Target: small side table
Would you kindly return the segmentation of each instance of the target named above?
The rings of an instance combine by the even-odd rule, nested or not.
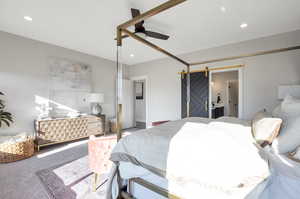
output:
[[[220,107],[217,107],[213,109],[212,110],[212,118],[215,119],[219,118],[220,117],[224,116],[224,106]]]
[[[103,131],[105,136],[106,134],[106,115],[104,114],[101,114],[97,115],[93,115],[100,118],[101,118]]]

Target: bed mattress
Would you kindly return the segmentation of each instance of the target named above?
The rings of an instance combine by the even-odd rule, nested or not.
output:
[[[268,159],[271,169],[271,176],[259,183],[241,190],[240,192],[231,196],[231,198],[244,199],[280,199],[284,198],[289,199],[298,199],[300,192],[299,188],[300,184],[300,164],[290,159],[285,154],[275,154],[270,146],[259,150],[263,158]],[[120,174],[124,180],[129,180],[127,179],[138,177],[167,190],[176,195],[182,195],[186,192],[191,192],[197,194],[197,198],[212,198],[210,197],[205,197],[205,189],[210,188],[196,185],[193,190],[186,190],[179,184],[175,182],[171,182],[168,180],[152,173],[144,168],[125,162],[120,162]],[[137,184],[132,184],[130,191],[135,198],[144,199],[164,199],[164,197],[145,188]]]
[[[257,184],[244,188],[240,188],[240,190],[230,195],[223,195],[221,191],[214,187],[196,184],[191,183],[187,185],[186,183],[183,185],[177,182],[173,182],[157,175],[152,173],[144,168],[126,162],[122,162],[119,167],[120,175],[122,179],[126,180],[126,183],[128,183],[128,179],[135,178],[140,178],[157,186],[169,191],[169,193],[173,194],[180,197],[189,199],[204,198],[208,198],[212,199],[216,198],[229,199],[256,199],[257,196],[260,195],[261,190],[261,183]],[[158,194],[136,183],[131,183],[130,190],[127,191],[132,194],[134,198],[147,199],[165,199],[165,197]]]

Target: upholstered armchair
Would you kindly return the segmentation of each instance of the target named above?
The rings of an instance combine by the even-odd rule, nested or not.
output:
[[[117,137],[116,135],[101,137],[96,137],[92,135],[89,139],[88,145],[89,161],[89,166],[91,170],[94,174],[93,183],[92,181],[93,191],[96,191],[97,188],[100,175],[109,172],[110,169],[112,165],[112,163],[109,159],[112,149],[115,145],[117,142]]]

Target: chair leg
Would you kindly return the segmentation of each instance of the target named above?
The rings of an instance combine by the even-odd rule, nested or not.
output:
[[[97,188],[99,174],[95,173],[94,172],[94,176],[92,180],[93,182],[92,183],[93,189],[92,187],[93,190],[91,191],[96,192]]]

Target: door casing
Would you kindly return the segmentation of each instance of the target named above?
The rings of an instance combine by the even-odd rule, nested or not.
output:
[[[149,106],[150,92],[149,94],[150,86],[150,81],[147,75],[143,75],[145,76],[135,76],[130,78],[131,81],[145,80],[145,84],[146,84],[145,88],[146,92],[144,92],[144,96],[146,101],[146,109],[145,113],[146,123],[146,128],[150,128],[151,126],[151,122],[149,120]],[[135,106],[134,108],[134,114],[135,112]],[[136,122],[135,120],[134,118],[134,122]],[[135,114],[134,117],[135,119]],[[134,99],[135,101],[135,98]]]
[[[221,70],[216,70],[210,71],[209,76],[209,118],[212,118],[212,75],[213,73],[217,73],[233,71],[238,71],[239,92],[239,96],[238,113],[238,118],[242,119],[243,117],[244,112],[243,108],[244,103],[243,86],[243,68],[241,67],[242,68],[237,68]]]

